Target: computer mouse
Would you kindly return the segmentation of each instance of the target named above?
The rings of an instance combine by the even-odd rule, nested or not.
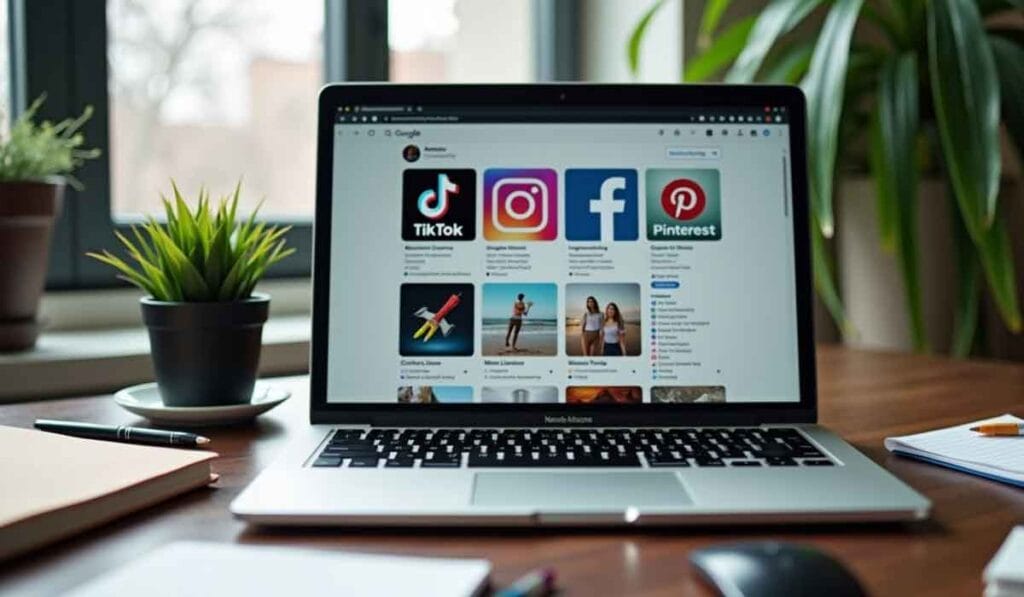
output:
[[[866,593],[857,580],[843,565],[821,551],[805,545],[767,541],[757,541],[717,545],[693,551],[690,555],[690,561],[708,582],[724,597],[795,597],[804,596],[863,597]]]

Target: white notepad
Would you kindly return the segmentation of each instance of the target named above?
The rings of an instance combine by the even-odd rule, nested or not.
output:
[[[970,427],[986,423],[1004,422],[1013,423],[1024,423],[1022,419],[1009,414],[1005,414],[996,418],[977,421],[953,427],[906,436],[886,438],[885,447],[895,453],[1014,485],[1024,487],[1024,436],[1008,437],[989,437],[970,431]]]
[[[272,546],[251,546],[194,542],[176,542],[160,548],[69,593],[70,597],[104,597],[112,595],[136,595],[148,597],[179,597],[183,595],[288,595],[307,597],[355,597],[365,595],[414,595],[418,597],[468,597],[481,594],[487,586],[491,566],[488,561],[475,559],[448,559],[359,554],[346,552]]]
[[[986,597],[1000,595],[1024,595],[1024,526],[1017,526],[1010,533],[998,551],[984,571],[984,580],[988,585],[986,592]]]

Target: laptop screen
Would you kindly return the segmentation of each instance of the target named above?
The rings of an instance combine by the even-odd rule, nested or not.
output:
[[[620,404],[797,403],[800,397],[789,126],[785,106],[657,108],[637,107],[424,106],[363,104],[338,107],[334,125],[327,367],[327,403],[454,404]]]

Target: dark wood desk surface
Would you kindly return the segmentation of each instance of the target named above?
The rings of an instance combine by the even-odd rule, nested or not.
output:
[[[402,554],[483,557],[494,562],[494,578],[500,585],[541,564],[555,566],[566,593],[582,595],[646,594],[651,595],[706,594],[685,560],[690,549],[711,543],[756,538],[792,540],[816,545],[843,560],[875,595],[980,595],[982,570],[1014,523],[1024,522],[1024,490],[888,455],[881,444],[883,438],[1010,412],[1024,415],[1024,366],[849,350],[830,347],[819,351],[821,421],[935,502],[932,520],[905,526],[852,525],[640,530],[443,530],[375,531],[339,529],[258,531],[230,517],[227,504],[273,457],[292,432],[307,421],[305,378],[284,379],[298,394],[251,427],[209,431],[221,456],[214,467],[222,476],[216,488],[200,490],[3,565],[0,571],[0,593],[50,594],[65,590],[167,542],[182,539],[251,543],[271,543]],[[62,418],[110,423],[141,423],[137,418],[120,410],[107,396],[0,406],[0,424],[29,427],[35,417]]]

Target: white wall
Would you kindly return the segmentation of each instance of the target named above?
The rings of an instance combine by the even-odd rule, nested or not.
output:
[[[682,70],[683,26],[682,0],[672,0],[664,5],[652,20],[642,45],[639,75],[635,80],[629,72],[627,57],[627,47],[630,36],[636,24],[652,4],[654,0],[581,0],[581,66],[584,80],[600,82],[679,82]]]

